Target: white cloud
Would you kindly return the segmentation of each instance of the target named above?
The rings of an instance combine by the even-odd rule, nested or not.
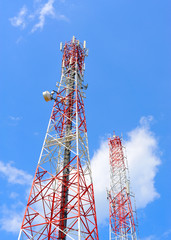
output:
[[[1,160],[0,162],[0,175],[2,175],[6,177],[8,182],[14,184],[22,184],[20,185],[29,184],[29,186],[32,182],[32,176],[24,171],[16,168],[11,165],[11,163],[4,164]]]
[[[159,239],[155,237],[157,236],[151,235],[142,239],[143,240],[156,240]]]
[[[22,118],[22,117],[15,116],[17,117],[13,116],[9,116],[9,121],[10,119],[9,124],[11,126],[17,126],[20,120],[21,122]]]
[[[155,200],[159,195],[156,190],[154,185],[155,181],[155,177],[157,172],[157,168],[160,163],[159,155],[158,150],[158,143],[153,133],[151,132],[149,124],[153,117],[143,117],[140,121],[140,125],[136,128],[128,133],[128,139],[124,145],[126,145],[128,162],[131,178],[131,185],[135,193],[136,198],[137,208],[144,208],[149,203]],[[96,206],[97,210],[98,223],[105,223],[106,218],[108,222],[108,203],[106,199],[106,189],[109,185],[109,150],[107,141],[103,141],[100,146],[100,147],[95,153],[91,161],[92,172],[93,176]]]
[[[7,232],[15,233],[19,233],[24,214],[25,207],[23,203],[20,201],[16,201],[17,199],[22,198],[22,201],[25,200],[26,195],[28,195],[28,186],[29,188],[30,190],[30,186],[32,182],[32,176],[26,172],[22,170],[16,168],[10,163],[6,163],[6,164],[1,161],[0,162],[0,176],[1,176],[5,177],[7,181],[11,184],[18,184],[27,186],[26,188],[25,186],[24,192],[20,193],[14,192],[15,190],[11,192],[9,197],[12,199],[12,205],[8,206],[4,204],[0,206],[0,230],[3,230]],[[23,198],[24,195],[24,200]]]
[[[141,239],[144,240],[158,240],[169,239],[169,237],[171,234],[171,229],[167,229],[165,232],[160,235],[151,235],[147,237]]]
[[[39,132],[34,132],[33,134],[36,136],[40,135],[39,134]]]
[[[18,44],[23,40],[23,37],[21,35],[16,41],[17,45]]]
[[[65,15],[61,14],[56,14],[56,19],[68,22],[70,21],[69,18],[68,19]]]
[[[8,232],[15,233],[19,233],[19,232],[23,218],[24,214],[24,210],[23,205],[19,203],[21,205],[19,206],[12,206],[11,210],[10,208],[5,205],[1,206],[1,212],[0,225],[0,229],[5,231]],[[20,207],[19,208],[19,209],[16,208]]]
[[[140,126],[128,133],[128,140],[125,145],[127,150],[127,154],[131,180],[131,184],[136,195],[137,207],[142,208],[146,207],[147,204],[155,200],[159,195],[156,190],[154,184],[154,180],[157,172],[157,168],[161,161],[160,160],[159,156],[158,143],[155,135],[151,132],[149,124],[153,117],[144,118],[143,116],[140,121]]]
[[[10,194],[10,198],[14,199],[18,197],[19,195],[19,194],[15,192],[11,192]]]
[[[14,17],[9,19],[11,23],[14,27],[21,27],[23,29],[25,28],[26,24],[25,18],[27,13],[27,7],[25,6],[23,6],[19,12],[17,16]]]
[[[55,17],[55,13],[53,5],[55,0],[48,0],[48,2],[44,4],[42,8],[40,9],[38,15],[39,13],[39,22],[33,26],[32,30],[31,31],[32,33],[36,31],[38,29],[43,29],[45,22],[46,15],[47,16]]]
[[[4,231],[15,233],[19,233],[19,232],[21,225],[23,217],[23,213],[18,213],[14,211],[15,212],[11,211],[7,213],[10,215],[6,216],[8,215],[3,216],[0,220],[1,226],[1,230],[6,230]]]
[[[169,229],[163,233],[162,238],[164,239],[165,238],[169,238],[167,237],[171,235],[171,228]]]
[[[19,121],[23,118],[21,117],[19,117],[9,116],[10,120],[15,121]]]
[[[55,7],[54,6],[55,0],[47,0],[46,3],[43,3],[42,0],[34,0],[33,3],[33,7],[32,11],[31,9],[28,10],[26,6],[23,6],[19,12],[17,16],[14,17],[9,19],[12,25],[13,26],[17,27],[21,27],[23,29],[28,25],[32,23],[31,33],[33,33],[39,29],[42,30],[45,24],[47,16],[60,21],[64,21],[69,22],[69,20],[65,15],[55,11]],[[18,43],[24,38],[20,37],[21,38],[17,39],[16,43]],[[63,1],[62,1],[63,3],[65,2]]]
[[[95,197],[95,199],[98,222],[100,224],[105,224],[105,219],[107,219],[109,215],[109,209],[108,205],[106,188],[108,188],[109,184],[109,164],[108,145],[107,141],[102,141],[104,142],[101,142],[100,148],[96,151],[91,161],[91,167],[93,178]]]

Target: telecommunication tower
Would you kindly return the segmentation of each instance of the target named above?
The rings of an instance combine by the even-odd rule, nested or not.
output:
[[[130,191],[130,186],[129,175],[128,171],[127,160],[124,153],[124,148],[122,145],[121,139],[117,136],[112,136],[114,137],[109,139],[109,153],[110,175],[110,190],[108,191],[109,207],[109,225],[110,231],[109,235],[111,240],[138,240],[137,233],[137,219],[136,212],[134,195]]]
[[[54,240],[83,239],[90,240],[99,239],[98,234],[94,194],[90,165],[87,131],[84,104],[85,90],[87,86],[84,85],[84,71],[85,69],[84,60],[87,55],[86,43],[82,44],[73,37],[72,41],[65,43],[63,47],[62,42],[60,48],[63,53],[61,79],[57,86],[57,91],[53,90],[51,93],[47,91],[42,94],[46,101],[54,100],[54,104],[37,167],[27,204],[18,240],[34,239],[35,240]]]

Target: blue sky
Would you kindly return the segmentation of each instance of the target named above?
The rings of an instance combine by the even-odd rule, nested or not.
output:
[[[171,239],[170,201],[171,195],[170,184],[171,152],[170,148],[171,136],[171,115],[170,111],[171,75],[171,46],[170,42],[171,34],[171,19],[170,15],[171,5],[170,1],[148,0],[141,1],[131,0],[84,1],[72,0],[21,0],[11,1],[7,0],[0,2],[1,13],[0,18],[0,67],[1,82],[0,95],[0,122],[1,137],[0,142],[0,234],[2,240],[11,239],[17,239],[18,227],[21,223],[32,178],[35,171],[52,107],[52,103],[45,103],[42,96],[43,90],[51,90],[55,88],[55,82],[60,80],[61,62],[62,55],[59,49],[59,43],[70,40],[74,34],[81,41],[86,40],[89,51],[89,55],[86,61],[85,82],[88,83],[87,96],[85,102],[89,141],[90,154],[92,161],[92,169],[94,165],[104,166],[107,172],[107,147],[106,140],[113,130],[120,136],[122,132],[128,150],[127,155],[131,170],[132,184],[136,194],[138,211],[139,228],[141,239],[150,240]],[[100,167],[94,173],[98,209],[107,203],[105,191],[101,191],[106,185],[108,181]],[[103,214],[98,212],[100,239],[108,239],[107,210]],[[101,186],[97,184],[100,172],[102,181]]]

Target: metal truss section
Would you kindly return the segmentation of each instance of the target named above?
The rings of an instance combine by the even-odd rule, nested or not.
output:
[[[134,195],[130,191],[130,183],[127,162],[127,160],[124,153],[124,149],[121,142],[121,138],[115,136],[109,139],[109,152],[110,174],[110,189],[108,193],[109,205],[110,236],[110,240],[114,239],[115,240],[138,240],[137,233],[137,219],[136,212]]]
[[[78,42],[74,37],[71,42],[67,42],[62,48],[63,54],[61,79],[57,86],[57,91],[53,91],[52,97],[54,103],[45,138],[30,193],[21,228],[18,240],[35,239],[33,240],[80,239],[84,239],[88,240],[98,239],[98,233],[94,194],[90,165],[87,131],[84,105],[83,98],[85,97],[84,88],[84,59],[87,54],[87,49]]]

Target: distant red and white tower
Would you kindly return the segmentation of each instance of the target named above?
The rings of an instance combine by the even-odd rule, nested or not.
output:
[[[60,45],[61,51],[63,51],[61,80],[57,85],[57,90],[50,93],[47,91],[43,93],[45,101],[54,100],[54,103],[44,142],[33,181],[18,240],[34,239],[35,240],[56,240],[83,239],[90,240],[99,239],[98,233],[94,194],[90,164],[88,143],[86,122],[84,104],[85,90],[87,86],[84,85],[84,61],[87,51],[84,41],[83,45],[73,37],[72,41]]]
[[[138,240],[137,233],[137,218],[136,216],[134,196],[130,191],[130,183],[127,162],[127,160],[125,156],[124,151],[121,140],[118,136],[114,136],[114,137],[109,139],[109,153],[110,175],[110,189],[108,193],[109,205],[110,236],[110,240]]]

